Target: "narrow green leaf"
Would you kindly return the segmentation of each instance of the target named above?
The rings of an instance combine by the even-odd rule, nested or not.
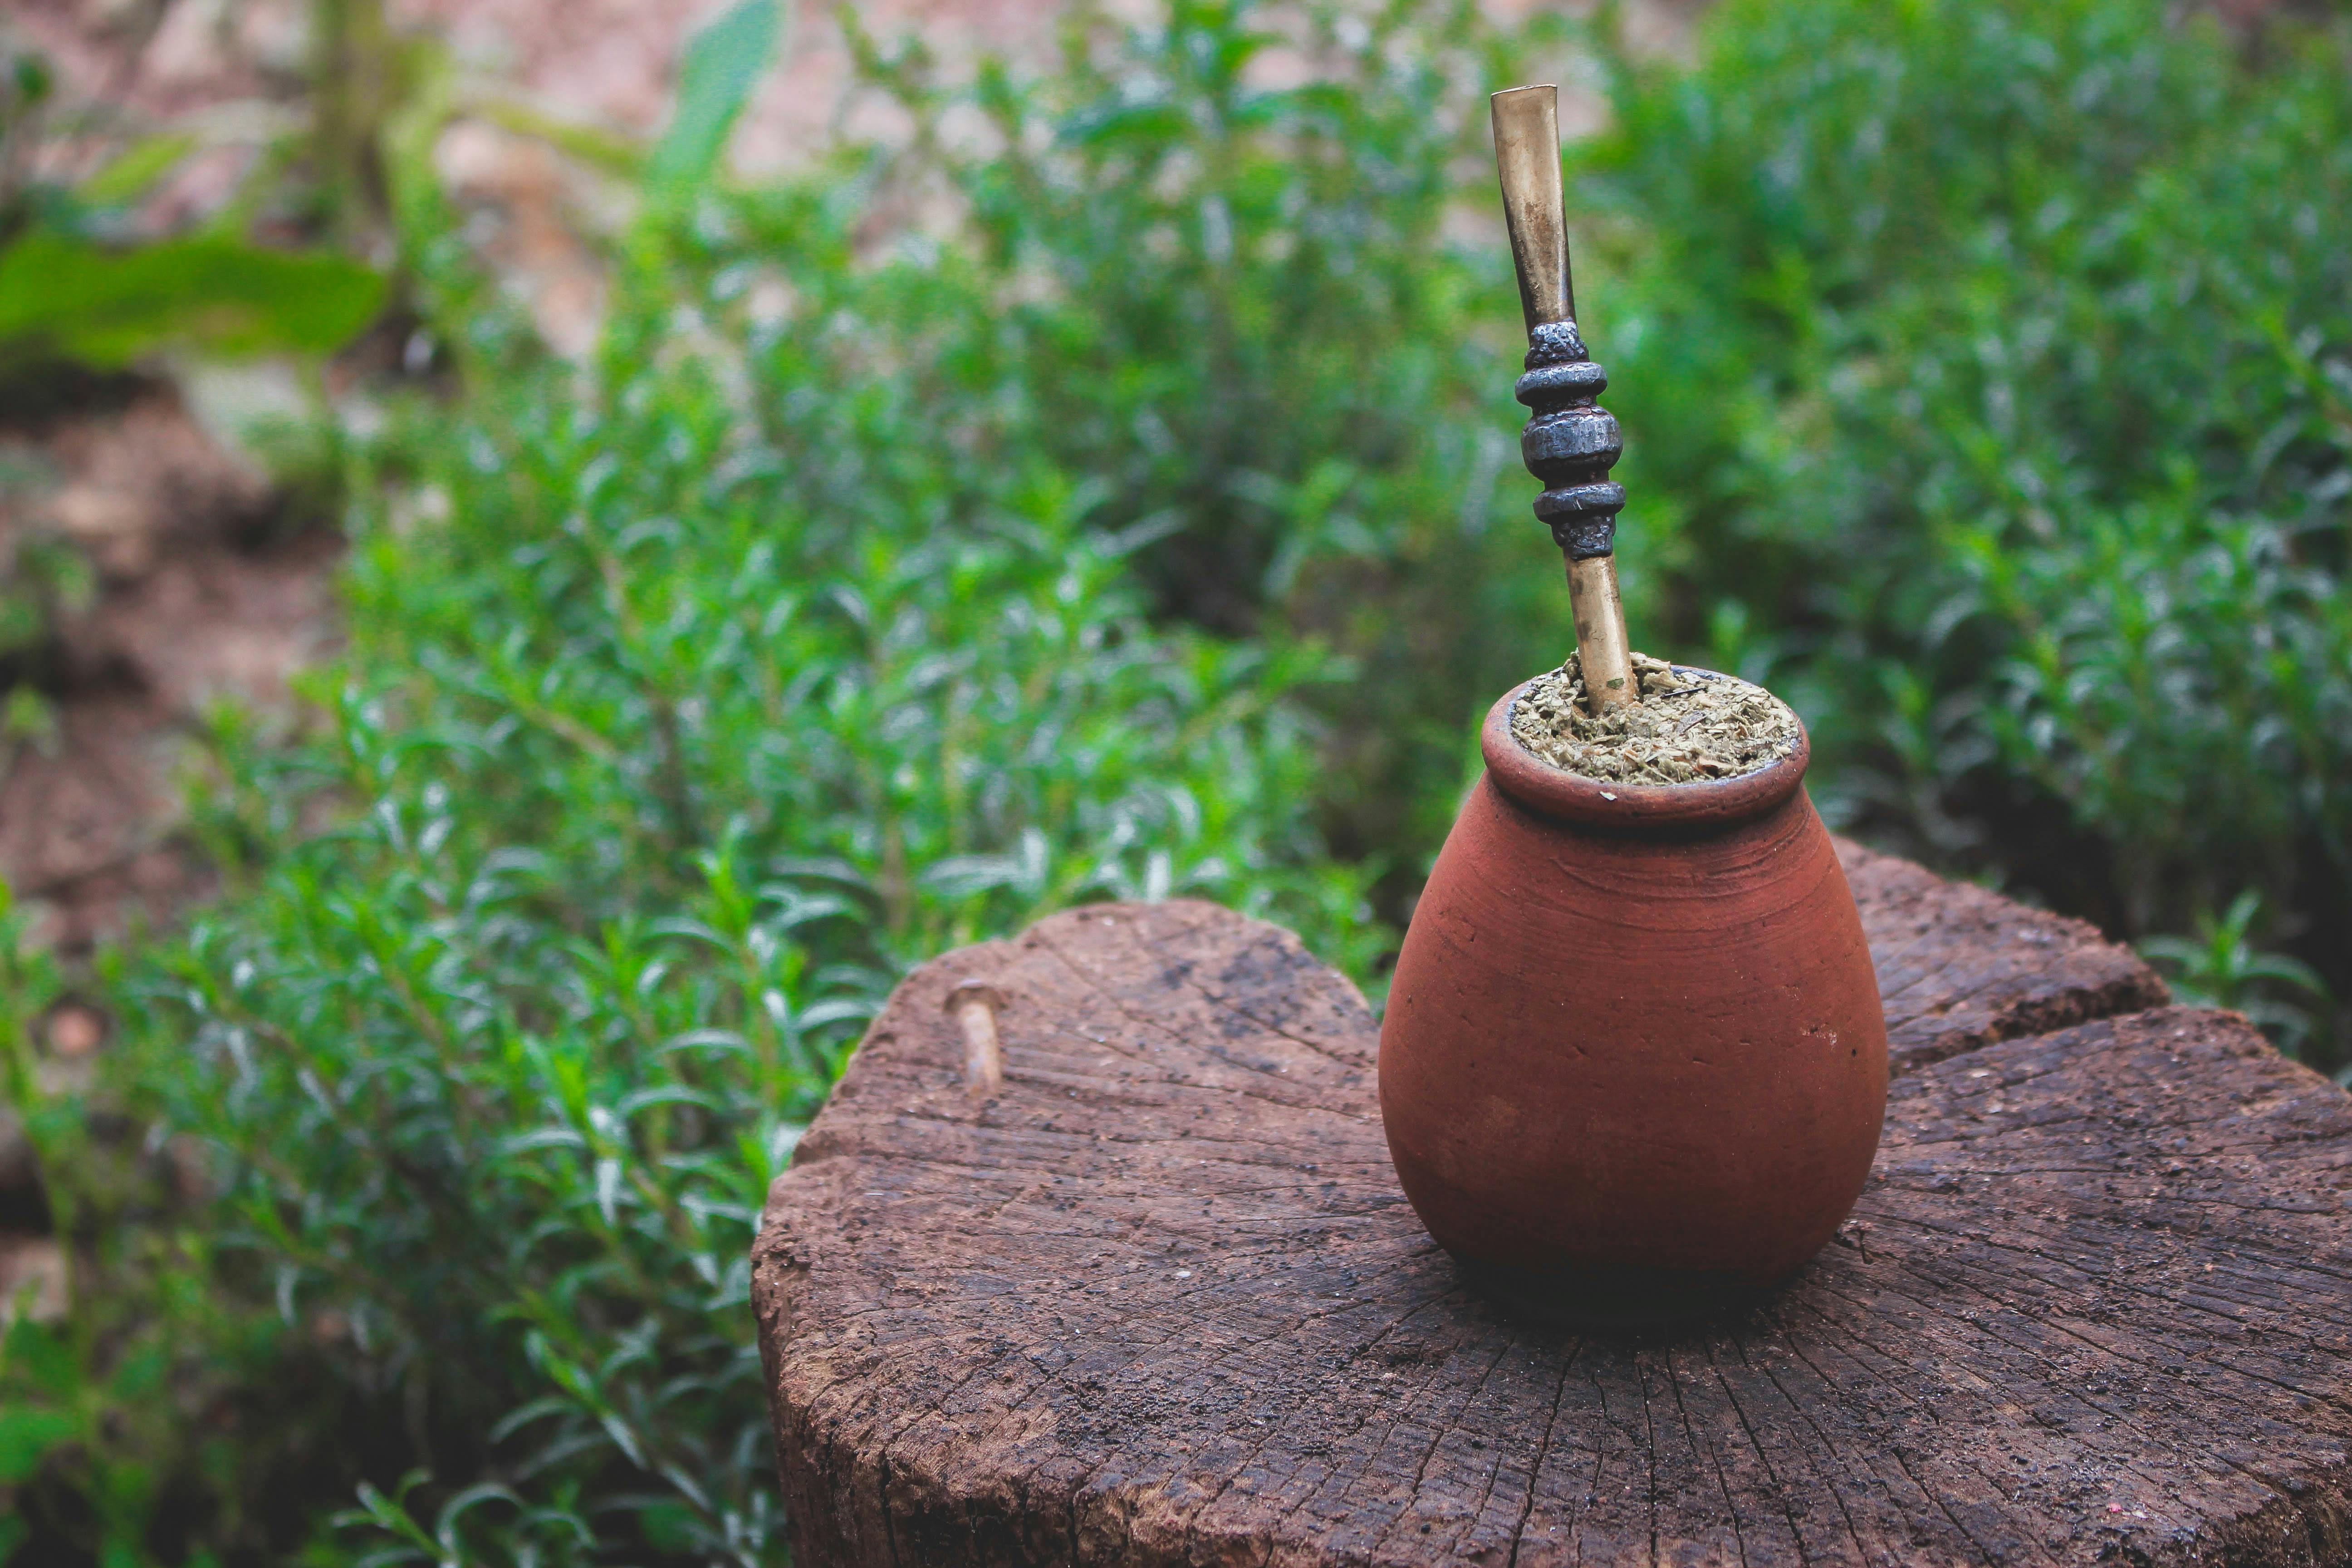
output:
[[[166,132],[141,139],[78,186],[76,194],[81,201],[95,206],[117,205],[135,200],[197,145],[195,137],[184,132]]]
[[[647,186],[659,199],[675,200],[707,184],[717,168],[734,127],[751,93],[772,59],[782,18],[777,0],[742,0],[688,41],[682,64],[677,102],[671,122],[646,163]]]
[[[371,269],[341,255],[275,251],[212,234],[128,249],[110,247],[38,229],[0,253],[0,359],[53,353],[104,368],[122,366],[158,348],[180,342],[218,354],[241,355],[277,352],[324,354],[343,346],[373,320],[383,302],[384,280]]]

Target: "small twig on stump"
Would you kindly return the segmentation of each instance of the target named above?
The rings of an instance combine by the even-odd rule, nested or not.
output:
[[[1540,85],[1497,91],[1491,100],[1499,177],[1529,345],[1515,395],[1533,412],[1522,434],[1522,458],[1547,489],[1533,506],[1564,552],[1586,701],[1595,711],[1639,700],[1613,560],[1614,519],[1625,500],[1623,489],[1606,477],[1622,449],[1616,420],[1593,402],[1606,385],[1605,373],[1590,360],[1577,327],[1565,227],[1555,85]]]

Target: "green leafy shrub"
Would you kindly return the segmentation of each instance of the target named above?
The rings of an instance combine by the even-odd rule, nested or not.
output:
[[[1667,566],[1665,632],[1694,642],[1714,623],[1799,697],[1823,743],[1825,767],[1863,825],[1950,862],[2003,876],[2127,933],[2180,928],[2250,885],[2263,889],[2306,957],[2337,977],[2352,972],[2350,795],[2329,784],[2352,770],[2352,599],[2345,593],[2352,426],[2352,121],[2342,29],[2272,35],[2251,69],[2210,18],[2134,0],[1897,5],[1730,2],[1709,16],[1696,69],[1621,65],[1615,129],[1584,163],[1616,279],[1590,292],[1628,437],[1629,560]]]
[[[1343,853],[1380,863],[1396,909],[1415,890],[1464,784],[1465,739],[1480,700],[1564,655],[1568,634],[1558,553],[1531,515],[1512,437],[1524,415],[1509,395],[1524,343],[1495,206],[1485,96],[1530,48],[1559,47],[1558,29],[1501,32],[1465,0],[1360,6],[1175,0],[1132,24],[1082,5],[1068,19],[1060,68],[1030,81],[991,64],[950,89],[918,51],[866,50],[866,68],[919,128],[909,144],[857,168],[882,209],[923,211],[946,236],[929,271],[948,285],[938,296],[913,290],[891,323],[922,362],[981,365],[987,374],[941,412],[944,428],[985,433],[974,455],[1034,451],[1104,487],[1099,519],[1140,545],[1137,565],[1160,610],[1223,632],[1320,637],[1347,656],[1353,679],[1316,694],[1333,731],[1321,809]]]
[[[1327,860],[1311,828],[1316,741],[1290,696],[1328,670],[1323,654],[1150,626],[1102,493],[1036,453],[981,464],[938,420],[961,394],[892,359],[883,316],[940,279],[902,267],[850,268],[847,205],[770,196],[659,213],[634,237],[606,350],[586,374],[553,363],[497,374],[460,414],[408,409],[367,452],[347,585],[352,640],[325,736],[286,753],[232,742],[197,819],[224,863],[251,867],[244,890],[122,985],[126,1095],[159,1131],[208,1152],[211,1288],[279,1331],[240,1375],[275,1376],[268,1355],[326,1369],[309,1403],[363,1495],[345,1527],[392,1559],[777,1561],[780,1550],[745,1276],[756,1205],[864,1022],[907,964],[1079,900],[1203,894],[1282,919],[1362,972],[1380,947],[1359,875]],[[792,276],[810,308],[781,324],[752,309],[730,225]],[[224,1521],[224,1544],[261,1551],[263,1522]],[[71,1508],[42,1515],[50,1542],[72,1537]],[[467,294],[425,257],[424,286]]]
[[[125,1121],[117,1092],[90,1077],[91,1063],[40,1048],[55,1009],[77,1005],[69,981],[51,956],[26,946],[26,924],[0,883],[0,1136],[22,1135],[45,1177],[43,1201],[56,1242],[52,1271],[30,1270],[0,1302],[0,1561],[27,1563],[199,1561],[204,1541],[242,1539],[281,1495],[324,1499],[348,1492],[354,1466],[336,1437],[333,1401],[317,1399],[321,1366],[278,1319],[221,1289],[210,1267],[221,1237],[216,1223],[173,1199],[175,1162]]]

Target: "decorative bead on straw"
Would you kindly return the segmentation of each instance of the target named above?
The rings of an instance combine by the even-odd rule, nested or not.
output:
[[[1577,326],[1565,225],[1555,85],[1539,85],[1494,93],[1491,107],[1501,189],[1529,344],[1515,396],[1533,412],[1521,437],[1523,460],[1546,488],[1533,507],[1564,552],[1586,703],[1596,711],[1639,700],[1613,559],[1614,521],[1626,494],[1608,475],[1622,448],[1614,416],[1594,405],[1608,378],[1588,355]]]

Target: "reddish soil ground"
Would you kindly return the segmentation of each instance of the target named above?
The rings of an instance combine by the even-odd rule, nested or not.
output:
[[[52,643],[35,656],[34,682],[48,694],[53,728],[13,742],[0,784],[0,873],[36,911],[35,938],[73,952],[121,932],[130,921],[166,919],[207,885],[202,868],[173,841],[179,817],[176,775],[188,738],[217,699],[283,710],[289,677],[331,643],[333,620],[328,580],[338,542],[320,530],[286,531],[279,500],[260,472],[201,426],[168,381],[125,381],[88,404],[0,428],[0,458],[37,472],[42,482],[0,499],[0,540],[43,532],[80,547],[97,571],[93,599],[57,616]]]

